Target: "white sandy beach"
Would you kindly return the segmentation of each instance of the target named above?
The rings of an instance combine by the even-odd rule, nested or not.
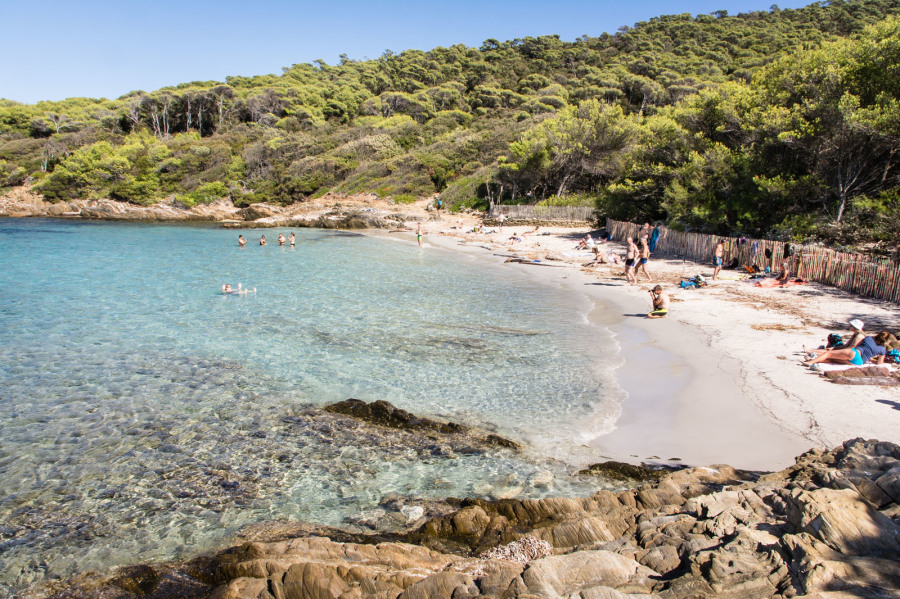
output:
[[[590,254],[573,249],[588,229],[540,228],[544,235],[525,237],[521,243],[507,244],[510,235],[532,229],[524,226],[503,227],[503,233],[467,234],[477,222],[474,217],[450,215],[425,225],[426,242],[462,249],[480,248],[490,258],[502,263],[510,255],[541,261],[557,268],[510,262],[507,267],[531,270],[546,283],[563,285],[575,294],[587,294],[596,304],[589,318],[616,334],[625,362],[617,371],[618,384],[628,393],[614,431],[591,441],[592,449],[610,459],[633,462],[678,460],[689,465],[729,464],[743,469],[774,470],[789,466],[798,454],[812,447],[832,448],[855,436],[897,442],[900,438],[900,388],[836,385],[801,365],[802,347],[819,346],[832,331],[847,335],[852,317],[864,320],[867,332],[900,330],[896,305],[861,298],[814,283],[798,287],[762,289],[740,280],[711,281],[707,288],[683,290],[678,285],[682,276],[713,275],[711,266],[652,256],[649,266],[655,281],[626,286],[622,266],[581,267]],[[667,318],[652,321],[643,317],[650,309],[649,289],[658,282],[673,296],[672,310]],[[623,244],[613,242],[601,247],[625,253]]]

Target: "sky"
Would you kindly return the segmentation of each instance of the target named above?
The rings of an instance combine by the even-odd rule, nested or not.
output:
[[[388,49],[396,53],[409,49],[426,50],[458,44],[477,47],[490,38],[502,41],[557,33],[566,42],[584,35],[598,36],[658,15],[688,13],[695,15],[725,10],[732,15],[771,8],[774,0],[462,0],[448,1],[416,0],[151,0],[142,3],[135,0],[0,0],[0,98],[31,104],[44,100],[60,100],[70,97],[115,98],[135,90],[151,91],[167,86],[194,81],[224,81],[227,76],[280,74],[283,68],[320,59],[333,66],[343,53],[353,60],[376,59]],[[805,7],[812,0],[776,0],[781,9]]]

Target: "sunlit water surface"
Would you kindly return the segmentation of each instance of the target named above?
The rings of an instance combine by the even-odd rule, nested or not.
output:
[[[258,246],[259,231],[244,232],[252,241],[239,250],[236,231],[207,227],[0,219],[0,290],[0,596],[9,596],[24,585],[85,570],[163,559],[184,558],[217,548],[243,525],[281,518],[344,526],[382,511],[386,497],[538,496],[588,494],[598,483],[572,476],[586,441],[609,429],[620,404],[612,376],[616,350],[608,332],[587,322],[588,303],[559,288],[536,283],[525,269],[492,264],[480,258],[396,239],[298,229],[296,250],[276,245],[277,231],[267,230],[270,246]],[[504,450],[476,455],[438,453],[432,458],[413,448],[378,449],[344,441],[327,427],[312,427],[294,416],[310,406],[349,398],[387,401],[415,413],[483,427],[530,445],[523,455]],[[257,288],[255,295],[225,296],[218,292],[223,282]]]

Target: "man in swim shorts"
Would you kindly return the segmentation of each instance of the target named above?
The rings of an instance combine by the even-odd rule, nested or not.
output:
[[[627,247],[625,259],[625,273],[627,284],[637,284],[637,278],[633,270],[638,252],[637,248],[632,237],[627,237]]]
[[[650,292],[651,293],[654,310],[646,315],[647,317],[653,319],[665,317],[668,313],[670,302],[668,294],[664,293],[660,285],[656,285]]]
[[[417,237],[417,241],[419,248],[423,247],[423,232],[422,225],[423,224],[419,223],[417,225],[417,229],[416,233]]]
[[[715,268],[713,280],[717,280],[718,275],[723,265],[724,251],[724,239],[719,241],[715,248],[714,264]]]
[[[635,268],[635,281],[637,281],[637,277],[638,271],[642,270],[647,277],[648,281],[652,281],[652,278],[648,271],[646,266],[648,262],[650,253],[648,240],[646,237],[642,237],[640,241],[641,245],[640,250],[640,257]]]
[[[239,247],[243,247],[245,246],[247,241],[246,240],[242,235],[239,235],[238,241],[239,245]]]

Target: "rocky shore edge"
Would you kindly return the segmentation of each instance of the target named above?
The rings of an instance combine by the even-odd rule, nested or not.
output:
[[[183,563],[123,567],[111,575],[83,574],[60,589],[29,596],[108,599],[143,598],[277,599],[297,597],[324,598],[380,598],[571,597],[591,599],[732,597],[736,599],[811,597],[819,599],[896,597],[900,584],[900,445],[856,438],[831,451],[811,450],[798,457],[794,465],[778,473],[749,473],[723,465],[637,475],[646,481],[624,492],[599,491],[589,497],[486,501],[475,499],[453,501],[459,507],[406,532],[359,534],[335,529],[297,526],[287,535],[281,526],[258,530],[254,539],[219,553]],[[418,418],[402,411],[351,400],[336,410],[385,426],[405,427]],[[439,432],[443,424],[420,420],[413,425]]]
[[[327,194],[318,200],[287,206],[278,206],[260,203],[242,207],[235,206],[230,199],[225,198],[211,203],[188,207],[173,198],[146,206],[108,199],[82,199],[52,203],[45,201],[26,186],[13,189],[0,197],[0,217],[41,217],[95,220],[147,222],[218,222],[228,228],[262,228],[285,227],[333,229],[394,229],[408,221],[425,220],[406,211],[385,209],[386,203],[373,194],[358,196],[342,196]]]

